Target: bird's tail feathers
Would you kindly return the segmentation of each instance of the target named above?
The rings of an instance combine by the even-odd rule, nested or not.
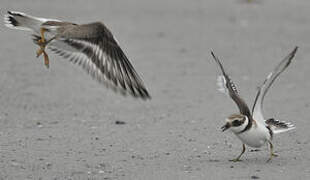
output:
[[[274,134],[276,134],[288,131],[294,129],[295,129],[295,128],[294,124],[293,124],[289,122],[282,121],[271,118],[267,120],[266,119],[265,123],[270,126]]]
[[[6,15],[4,15],[4,20],[5,26],[9,27],[9,28],[21,30],[34,31],[36,32],[39,31],[41,24],[49,20],[49,19],[34,17],[21,12],[12,11],[8,11]]]

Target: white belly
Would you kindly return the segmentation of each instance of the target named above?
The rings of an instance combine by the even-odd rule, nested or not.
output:
[[[271,135],[270,137],[269,130],[263,125],[257,124],[257,126],[253,124],[252,128],[251,129],[240,134],[236,134],[239,139],[245,144],[249,146],[257,148],[262,146],[263,145],[269,140],[271,140]]]

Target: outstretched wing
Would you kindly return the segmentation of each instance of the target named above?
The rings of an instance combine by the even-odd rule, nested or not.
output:
[[[298,47],[295,47],[293,51],[282,60],[276,67],[267,77],[263,83],[258,89],[257,94],[255,98],[254,104],[252,109],[253,117],[254,119],[262,122],[263,124],[265,121],[262,111],[263,107],[263,101],[266,94],[273,83],[280,74],[290,65],[291,61],[295,55],[296,51],[297,51]]]
[[[92,76],[100,82],[102,82],[115,90],[119,90],[124,93],[129,93],[136,97],[140,97],[144,99],[151,98],[141,79],[118,44],[110,31],[106,28],[104,24],[98,22],[84,25],[78,25],[53,19],[48,19],[31,16],[20,12],[9,11],[4,17],[5,25],[10,28],[22,30],[34,31],[34,42],[38,44],[40,30],[41,26],[48,30],[45,34],[47,39],[56,35],[56,31],[58,32],[57,37],[48,46],[51,50],[68,59],[83,66]]]
[[[230,96],[237,105],[239,109],[241,114],[248,116],[250,119],[251,117],[251,113],[247,105],[244,101],[239,95],[236,87],[230,78],[226,73],[220,61],[211,50],[211,54],[216,62],[220,68],[222,73],[223,74],[219,76],[218,79],[217,83],[219,87],[219,91],[220,91]]]
[[[115,90],[120,90],[125,93],[127,92],[136,97],[140,97],[147,100],[150,96],[142,80],[139,76],[123,51],[120,47],[110,31],[100,22],[95,23],[80,25],[73,24],[69,26],[64,26],[61,30],[61,32],[55,40],[51,42],[49,48],[57,54],[71,61],[80,65],[93,77],[99,81],[111,87]]]

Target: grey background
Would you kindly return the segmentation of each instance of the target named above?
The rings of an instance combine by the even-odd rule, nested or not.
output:
[[[7,10],[21,11],[32,15],[60,19],[80,23],[95,21],[103,21],[113,32],[136,69],[144,80],[153,98],[150,102],[117,95],[94,81],[79,67],[50,53],[50,69],[46,69],[43,63],[43,58],[35,59],[36,47],[25,33],[7,29],[2,22],[0,36],[1,42],[0,55],[0,179],[149,179],[248,179],[258,177],[262,179],[310,179],[309,93],[310,21],[310,2],[306,0],[254,0],[251,4],[241,0],[167,0],[158,0],[154,1],[136,0],[125,1],[119,0],[99,1],[70,0],[34,1],[1,0],[1,16]],[[273,117],[292,122],[297,126],[296,130],[276,136],[274,140],[275,150],[280,156],[267,163],[268,151],[266,147],[258,152],[246,151],[242,162],[234,163],[227,161],[240,153],[241,143],[232,133],[222,133],[220,129],[226,116],[238,110],[232,101],[217,91],[215,86],[218,70],[210,55],[211,48],[220,57],[248,104],[252,105],[257,87],[278,62],[292,50],[296,44],[300,47],[292,64],[276,82],[267,96],[265,106],[266,117]],[[115,125],[116,120],[127,122],[125,125]]]

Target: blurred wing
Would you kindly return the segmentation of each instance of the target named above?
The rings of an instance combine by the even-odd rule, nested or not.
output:
[[[140,97],[147,100],[150,96],[141,79],[111,33],[102,23],[90,23],[92,24],[77,25],[67,31],[63,31],[57,39],[51,42],[49,48],[57,54],[71,61],[80,65],[93,77],[99,81],[111,87],[115,90],[119,90],[124,93],[128,92],[135,97]]]
[[[250,119],[251,117],[251,113],[247,105],[244,101],[239,95],[236,87],[232,81],[226,73],[220,61],[211,50],[211,53],[214,59],[220,68],[222,73],[223,74],[219,76],[217,80],[217,84],[219,88],[219,91],[226,94],[230,96],[237,105],[239,109],[241,114],[248,116]]]
[[[254,119],[262,122],[263,124],[265,121],[262,111],[263,107],[263,101],[266,94],[273,83],[280,74],[290,65],[291,61],[295,55],[296,51],[297,51],[298,47],[295,47],[293,51],[282,60],[276,67],[267,77],[263,83],[258,89],[257,95],[256,95],[254,103],[252,110],[253,116]]]

